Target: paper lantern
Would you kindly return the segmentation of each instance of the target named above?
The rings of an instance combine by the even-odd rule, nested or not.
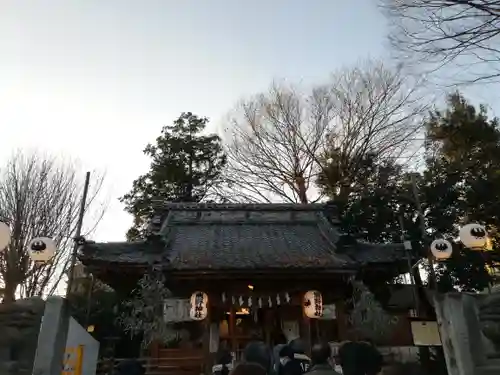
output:
[[[317,291],[309,291],[305,293],[303,301],[304,311],[305,315],[310,318],[318,318],[322,317],[323,313],[323,302],[321,293]]]
[[[54,241],[50,238],[46,237],[40,237],[33,239],[30,243],[28,247],[29,256],[33,261],[43,263],[47,262],[53,258],[56,252],[56,245]]]
[[[438,260],[443,260],[448,259],[451,257],[453,250],[451,242],[444,239],[437,239],[432,242],[430,247],[432,255]]]
[[[5,250],[5,248],[9,245],[11,237],[10,230],[10,229],[8,225],[2,222],[0,222],[0,252]]]
[[[200,321],[205,319],[208,314],[208,295],[203,292],[198,291],[191,294],[190,305],[191,305],[190,310],[190,318],[194,320]]]
[[[475,223],[471,223],[462,227],[459,232],[460,241],[468,248],[473,249],[480,249],[484,248],[487,242],[487,232],[484,226]]]

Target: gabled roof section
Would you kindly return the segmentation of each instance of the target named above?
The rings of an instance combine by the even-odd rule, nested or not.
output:
[[[335,206],[327,204],[194,204],[170,203],[164,206],[152,223],[153,236],[148,241],[115,243],[85,244],[81,257],[83,263],[101,262],[135,264],[159,263],[174,270],[249,270],[282,269],[355,269],[361,263],[384,262],[384,256],[388,254],[387,261],[393,261],[389,253],[384,254],[384,245],[366,245],[358,244],[352,249],[339,249],[337,245],[341,236],[337,228],[338,218]]]
[[[377,244],[361,241],[357,241],[356,247],[356,251],[350,252],[355,260],[362,264],[385,263],[392,263],[407,259],[406,258],[406,251],[402,243],[388,244]]]

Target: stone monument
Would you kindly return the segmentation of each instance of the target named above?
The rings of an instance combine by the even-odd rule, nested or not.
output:
[[[42,317],[44,313],[45,303],[41,298],[30,298],[7,304],[0,304],[0,375],[31,375],[36,351]]]
[[[95,375],[99,347],[99,343],[71,317],[65,300],[60,297],[50,297],[45,301],[40,298],[31,298],[17,301],[7,304],[0,304],[0,375]],[[72,363],[71,357],[75,353],[79,353],[79,360]]]
[[[448,293],[435,296],[435,303],[437,319],[439,327],[449,375],[491,375],[500,374],[500,293],[496,292],[489,295],[458,293]]]
[[[495,353],[500,359],[500,291],[495,291],[490,294],[485,296],[479,304],[479,317],[481,329],[483,333],[493,344]]]

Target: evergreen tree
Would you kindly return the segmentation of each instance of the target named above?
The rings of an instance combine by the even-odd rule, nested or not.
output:
[[[425,199],[427,225],[434,233],[455,238],[458,233],[458,227],[468,222],[477,222],[486,226],[494,238],[494,249],[498,249],[496,229],[500,226],[500,129],[496,118],[488,119],[485,107],[481,105],[478,110],[458,92],[448,97],[448,109],[434,112],[427,123],[426,162],[427,167],[424,176],[425,184],[423,188]],[[446,290],[453,286],[465,290],[481,290],[487,287],[490,277],[483,266],[491,261],[490,254],[469,250],[458,244],[451,259],[439,268],[440,288]]]
[[[151,158],[150,171],[134,180],[132,190],[119,200],[126,205],[126,211],[134,215],[134,224],[127,234],[129,240],[137,239],[144,235],[144,227],[152,216],[154,208],[154,201],[159,200],[175,202],[198,202],[208,199],[213,187],[219,182],[220,174],[226,163],[226,158],[223,151],[220,138],[216,135],[203,135],[208,119],[199,117],[191,113],[192,112],[182,113],[172,126],[165,126],[154,144],[148,144],[143,152]]]
[[[416,176],[417,189],[425,217],[426,237],[431,239],[438,235],[456,239],[460,225],[469,222],[478,222],[486,226],[493,238],[493,248],[499,250],[499,244],[497,230],[500,226],[500,131],[497,119],[489,119],[483,105],[478,110],[459,94],[448,96],[447,109],[431,113],[425,125],[426,139],[425,148],[426,154],[424,171]],[[409,175],[402,166],[390,161],[381,161],[367,155],[363,163],[364,167],[345,181],[336,172],[336,160],[343,157],[337,148],[327,155],[329,159],[328,169],[319,178],[318,183],[323,192],[339,204],[344,232],[358,233],[362,232],[365,239],[375,242],[399,242],[401,234],[400,218],[403,224],[409,239],[422,241],[424,236],[420,229]],[[494,260],[495,252],[483,253],[466,249],[458,243],[451,259],[438,265],[439,288],[444,291],[452,289],[475,291],[486,288],[491,278],[485,269],[485,264]],[[421,256],[426,256],[428,244],[424,245]]]
[[[410,188],[410,178],[401,165],[397,164],[394,160],[379,160],[374,153],[367,153],[362,160],[357,160],[358,168],[356,173],[342,176],[338,171],[336,160],[345,158],[338,149],[327,153],[328,160],[327,167],[319,177],[318,184],[324,194],[336,203],[341,217],[341,227],[344,232],[353,234],[370,242],[380,243],[389,242],[400,242],[401,236],[400,216],[404,221],[404,228],[416,237],[419,233],[414,233],[417,228],[414,221],[415,208],[412,200],[409,196]]]

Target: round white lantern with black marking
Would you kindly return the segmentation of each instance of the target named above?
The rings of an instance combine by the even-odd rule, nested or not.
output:
[[[2,222],[0,222],[0,252],[6,249],[6,248],[10,243],[11,238],[11,234],[10,229],[8,225]]]
[[[50,261],[56,253],[56,245],[54,241],[50,238],[46,237],[37,237],[31,241],[28,247],[29,256],[33,261],[43,263]]]
[[[485,227],[479,224],[475,223],[471,223],[462,227],[459,232],[460,241],[468,248],[473,249],[480,249],[484,248],[487,242],[487,232]]]
[[[447,240],[443,239],[437,239],[432,242],[430,247],[432,255],[437,259],[435,260],[445,260],[450,258],[452,254],[453,250],[453,248],[451,242]]]
[[[313,290],[305,293],[304,295],[303,302],[304,314],[308,317],[313,319],[317,319],[323,316],[323,303],[322,294],[318,291]]]
[[[205,319],[208,314],[208,296],[205,292],[198,291],[191,294],[190,305],[190,318],[194,320],[200,321]]]

